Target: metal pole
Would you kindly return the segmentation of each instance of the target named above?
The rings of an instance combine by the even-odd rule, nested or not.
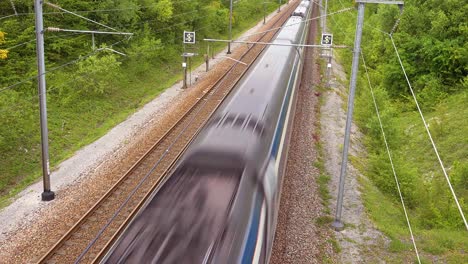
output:
[[[267,23],[266,22],[266,5],[265,0],[263,2],[263,24]]]
[[[326,30],[327,14],[328,4],[328,0],[325,0],[324,16],[323,19],[322,32],[325,32]]]
[[[206,67],[206,72],[210,71],[209,70],[209,64],[210,54],[210,50],[209,48],[210,46],[208,41],[207,46],[207,52],[205,57]]]
[[[364,16],[364,10],[365,6],[364,3],[358,3],[358,13],[353,54],[352,68],[348,101],[347,119],[346,122],[344,144],[341,168],[339,187],[337,204],[336,213],[335,219],[332,225],[337,232],[343,230],[344,226],[343,222],[341,220],[343,197],[345,179],[347,166],[348,152],[349,143],[352,120],[354,98],[359,62],[359,57],[361,40]]]
[[[279,0],[279,5],[277,13],[278,11],[278,13],[282,10],[280,9],[281,7],[281,0]]]
[[[44,39],[42,1],[40,0],[35,0],[34,4],[35,10],[36,41],[37,62],[38,68],[38,87],[40,110],[41,141],[42,145],[42,159],[43,181],[43,192],[41,196],[43,201],[49,201],[54,199],[55,195],[51,190],[50,183],[50,171],[48,139],[47,114],[46,99],[46,88],[45,71],[44,48]]]
[[[232,40],[232,14],[233,2],[234,1],[230,0],[230,9],[229,26],[229,40]],[[231,44],[232,43],[228,42],[228,49],[227,54],[231,54]]]
[[[331,74],[332,58],[332,53],[330,50],[330,56],[328,57],[327,70],[327,87],[330,87],[331,85]]]
[[[183,85],[183,89],[186,89],[187,87],[187,58],[188,57],[184,56],[184,65],[183,63],[184,69],[184,74]]]

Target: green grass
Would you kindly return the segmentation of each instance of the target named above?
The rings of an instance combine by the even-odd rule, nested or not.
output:
[[[316,223],[320,226],[324,226],[329,225],[333,222],[334,218],[332,216],[328,215],[323,215],[325,216],[321,216],[316,219],[315,220]]]
[[[368,63],[373,86],[375,90],[384,127],[407,206],[409,215],[422,263],[468,263],[468,237],[442,171],[420,117],[409,92],[397,91],[386,86],[391,84],[383,82],[388,78],[387,66],[393,66],[394,61],[378,60],[385,52],[376,51],[384,47],[385,42],[379,43],[378,38],[374,38],[374,42],[362,46],[368,61],[374,60],[374,65]],[[381,250],[387,263],[417,263],[415,254],[403,211],[401,206],[378,124],[373,107],[363,67],[360,67],[356,95],[354,119],[364,134],[363,140],[368,156],[349,160],[368,178],[361,179],[362,193],[367,212],[376,226],[380,230],[390,239],[390,244]],[[466,215],[468,196],[468,135],[468,95],[466,84],[463,79],[458,79],[460,87],[443,87],[443,83],[435,89],[448,92],[444,101],[430,100],[420,101],[423,111],[445,167]],[[355,18],[344,14],[334,18],[339,22],[333,25],[335,42],[352,43]],[[339,57],[348,75],[351,67],[351,54],[344,50],[339,50],[334,54]],[[421,88],[430,86],[429,82],[416,87],[417,80],[422,76],[409,75],[418,96],[423,95]],[[385,13],[381,8],[375,12],[367,12],[366,19]],[[418,68],[414,61],[403,60],[407,69],[413,67]],[[370,31],[364,30],[363,40],[371,37]],[[332,3],[329,10],[342,8]],[[406,87],[406,83],[402,80],[402,87]],[[403,57],[409,55],[402,52]],[[383,21],[381,16],[378,21]]]
[[[48,107],[50,158],[52,170],[61,162],[73,155],[76,151],[100,138],[112,128],[117,125],[176,82],[182,79],[182,71],[180,67],[180,57],[175,55],[172,63],[159,64],[159,68],[153,64],[143,66],[135,63],[121,66],[121,76],[112,82],[112,87],[106,87],[110,90],[103,95],[80,98],[64,106],[61,95],[48,94]],[[24,137],[24,142],[18,142],[22,145],[31,146],[27,149],[10,149],[3,152],[0,161],[0,208],[7,206],[13,197],[31,184],[42,178],[41,167],[39,125],[39,116],[37,108],[32,108],[29,115],[21,116],[22,121],[29,126],[20,128],[23,133],[17,137]],[[239,36],[243,32],[259,22],[264,17],[260,14],[256,17],[250,17],[246,20],[239,23],[238,28],[233,28],[233,36]],[[193,59],[193,69],[204,63],[203,54],[206,50],[204,43],[199,50],[200,56]],[[213,52],[218,52],[226,47],[226,43],[211,43],[210,48]],[[28,106],[37,104],[34,94]],[[270,12],[275,8],[269,7]]]
[[[384,233],[391,241],[387,250],[398,259],[405,259],[414,254],[413,247],[401,204],[394,201],[385,195],[380,191],[369,181],[361,181],[363,188],[363,198],[365,206],[369,215],[378,229]],[[465,231],[458,231],[441,229],[423,230],[414,224],[415,216],[410,210],[409,215],[415,237],[416,243],[421,254],[431,259],[436,255],[438,259],[446,261],[448,263],[468,263],[468,257],[466,253],[468,249],[467,244],[467,239]]]
[[[126,83],[124,89],[117,89],[108,97],[94,98],[77,102],[76,106],[69,108],[64,108],[56,102],[50,100],[48,105],[50,140],[50,156],[52,169],[64,160],[71,156],[77,150],[103,136],[109,130],[124,120],[153,98],[180,79],[180,74],[173,73],[164,77],[159,74],[149,74],[142,79]],[[3,190],[0,200],[0,208],[8,205],[10,198],[41,177],[40,162],[40,149],[36,148],[26,152],[13,152],[14,155],[6,157],[0,161],[0,174],[4,176],[0,177],[0,185]],[[39,145],[38,137],[36,145]]]
[[[333,223],[334,218],[331,214],[329,206],[330,201],[331,197],[328,185],[331,177],[327,174],[323,158],[324,154],[323,144],[321,140],[321,134],[320,113],[318,113],[316,117],[315,128],[315,134],[312,138],[316,138],[315,142],[315,146],[317,153],[317,158],[313,165],[319,170],[319,175],[316,180],[318,185],[318,189],[321,200],[323,207],[323,215],[322,215],[315,219],[315,223],[319,226],[327,228],[330,228],[332,221]],[[327,243],[331,244],[335,253],[339,253],[341,249],[338,242],[333,235],[327,239]],[[324,263],[334,263],[334,260],[329,258],[328,256],[324,256],[321,261]],[[314,88],[320,92],[325,92],[327,88],[319,85]],[[324,102],[323,96],[319,96],[319,103],[321,106]],[[323,65],[319,68],[323,69]]]
[[[387,134],[397,171],[398,176],[415,177],[413,190],[416,197],[414,201],[407,203],[409,215],[419,252],[423,263],[468,263],[468,239],[465,228],[460,228],[461,220],[450,193],[445,179],[431,144],[420,117],[416,111],[410,111],[415,106],[409,102],[403,107],[395,106],[398,110],[397,115],[391,116],[393,128],[392,133]],[[431,108],[423,108],[423,112],[437,147],[459,199],[463,201],[465,215],[467,210],[465,203],[468,199],[468,136],[468,90],[448,97],[444,101]],[[364,203],[370,217],[378,229],[391,239],[390,243],[387,248],[382,248],[388,263],[400,263],[417,262],[404,214],[396,192],[391,171],[387,171],[391,184],[392,194],[385,193],[378,189],[373,181],[361,179]],[[359,158],[349,157],[352,164],[365,175],[369,176],[374,171],[369,171],[369,158],[365,155]],[[432,199],[438,211],[428,212],[427,199]],[[370,123],[364,123],[361,118],[359,124],[364,131],[369,131]],[[364,103],[358,104],[356,117],[359,118]],[[368,143],[371,137],[371,133],[364,133],[364,142]],[[382,157],[382,163],[388,164],[388,158],[385,153]],[[363,97],[369,106],[368,96],[364,93]],[[454,227],[454,221],[459,222],[459,227]],[[385,130],[389,129],[388,123],[384,123]],[[386,152],[383,147],[379,152]],[[452,211],[449,218],[447,211]],[[365,144],[368,149],[370,144]]]
[[[319,140],[315,141],[315,146],[318,154],[317,159],[313,164],[319,171],[319,175],[317,179],[318,186],[319,192],[324,209],[326,214],[330,214],[330,210],[328,207],[331,196],[328,189],[328,184],[330,180],[330,176],[327,174],[324,163],[323,158],[323,146],[321,140],[321,130],[320,121],[316,121],[315,130],[317,131],[315,137]],[[321,86],[317,86],[317,90],[323,92],[325,88]],[[319,97],[319,103],[322,104],[323,102],[323,97]],[[320,120],[320,117],[317,117],[317,120]]]
[[[444,102],[438,105],[434,111],[423,110],[427,122],[442,159],[448,168],[457,160],[461,160],[468,161],[467,155],[468,143],[468,107],[468,92],[457,94],[450,97]],[[433,170],[438,172],[441,171],[433,149],[423,125],[420,116],[414,112],[406,112],[397,120],[400,125],[398,129],[405,132],[408,137],[404,151],[409,154],[411,158],[420,168],[421,172],[426,173]]]

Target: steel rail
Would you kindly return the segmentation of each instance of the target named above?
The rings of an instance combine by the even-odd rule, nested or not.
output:
[[[164,140],[168,138],[171,133],[194,111],[196,107],[210,95],[213,93],[213,89],[226,79],[226,78],[240,63],[235,63],[207,90],[200,99],[195,101],[191,107],[176,121],[156,143],[140,158],[136,162],[88,211],[69,229],[39,261],[39,263],[46,263],[59,249],[78,230],[86,219],[87,219],[100,207],[103,202],[109,198],[128,177],[131,173],[135,171],[138,167]],[[198,128],[196,133],[191,136],[190,139],[169,165],[164,171],[156,182],[151,187],[144,197],[132,211],[132,213],[128,216],[124,222],[114,234],[111,239],[116,239],[118,235],[138,211],[138,210],[149,196],[164,178],[164,176],[173,166],[177,160],[199,131],[208,118]],[[241,57],[239,61],[246,57],[255,46],[255,45],[247,50]],[[210,116],[216,109],[227,96],[230,92],[226,92],[222,100],[216,105],[215,109],[211,111]],[[236,80],[237,83],[247,71],[247,67]],[[274,22],[274,25],[287,16],[283,15]],[[270,34],[271,32],[267,32],[259,38],[259,40]],[[252,61],[253,61],[260,55],[264,48],[263,46],[261,50]],[[231,90],[235,86],[235,82],[227,89]],[[112,243],[109,240],[104,247],[108,247]],[[101,250],[95,260],[102,254],[103,250]],[[272,37],[277,33],[273,32]]]
[[[147,201],[149,197],[153,195],[155,190],[161,185],[159,184],[154,184],[151,189],[127,218],[118,230],[97,255],[91,263],[96,263],[101,260],[110,249],[123,231],[134,218],[141,208]],[[248,66],[246,69],[232,86],[234,88],[237,84],[248,71],[251,65],[245,64],[240,60],[254,47],[252,46],[249,50],[244,53],[239,60],[228,57],[226,57],[244,65]],[[214,113],[225,100],[229,94],[226,94],[219,102],[215,108],[211,112],[210,116]],[[189,141],[190,142],[197,136],[203,126],[208,122],[209,118],[203,122],[203,123],[197,131],[191,138]],[[224,76],[228,74],[231,71],[229,70],[220,78],[216,82],[213,86],[217,86],[224,80]],[[190,144],[189,142],[184,148],[184,150],[179,153],[178,158],[173,161],[173,166],[178,159],[184,153],[186,149]],[[263,47],[259,54],[252,60],[255,61],[260,55],[265,47]],[[169,168],[162,174],[165,175],[173,168]],[[282,19],[285,16],[281,16],[275,23]],[[259,39],[263,38],[267,33],[266,33],[259,38]],[[234,63],[233,67],[236,65]],[[162,180],[167,180],[166,178]]]

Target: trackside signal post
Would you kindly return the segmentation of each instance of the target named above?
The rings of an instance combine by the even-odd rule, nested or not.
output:
[[[330,83],[331,69],[332,51],[333,39],[333,35],[329,33],[323,33],[321,39],[321,44],[324,48],[322,50],[323,53],[321,55],[322,57],[327,58],[327,74],[326,72],[327,80],[327,85],[328,87]]]
[[[188,44],[195,44],[196,40],[195,35],[196,37],[195,32],[184,31],[183,39],[184,47],[184,53],[182,54],[183,60],[182,66],[184,70],[183,87],[182,86],[183,89],[187,88],[187,57],[190,61],[192,57],[199,54],[185,52],[185,45]],[[191,63],[189,60],[189,64],[191,65]],[[191,83],[191,79],[190,77],[190,81]]]
[[[405,3],[402,1],[380,0],[356,0],[358,7],[358,11],[357,22],[354,45],[353,54],[352,67],[348,100],[348,104],[344,143],[342,159],[340,176],[338,196],[335,219],[331,226],[337,231],[340,231],[344,229],[344,225],[341,219],[345,178],[346,174],[348,154],[349,143],[352,120],[354,97],[359,63],[360,49],[364,17],[365,3],[392,4],[396,4],[401,6]]]
[[[199,55],[196,53],[192,53],[184,52],[182,55],[182,56],[184,59],[182,66],[184,70],[183,88],[184,89],[186,89],[188,87],[187,84],[187,68],[190,67],[191,69],[191,58],[194,56]],[[190,79],[190,85],[191,83],[191,78]],[[189,61],[187,62],[187,57]],[[190,71],[190,75],[191,77],[191,72]]]

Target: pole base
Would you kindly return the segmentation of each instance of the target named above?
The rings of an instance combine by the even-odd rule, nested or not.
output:
[[[338,232],[339,232],[343,230],[344,230],[344,224],[339,220],[335,220],[332,224],[333,229]]]
[[[232,53],[229,49],[226,54],[231,54]]]
[[[55,193],[52,191],[45,191],[41,194],[42,200],[43,201],[50,201],[54,199],[55,197]]]

